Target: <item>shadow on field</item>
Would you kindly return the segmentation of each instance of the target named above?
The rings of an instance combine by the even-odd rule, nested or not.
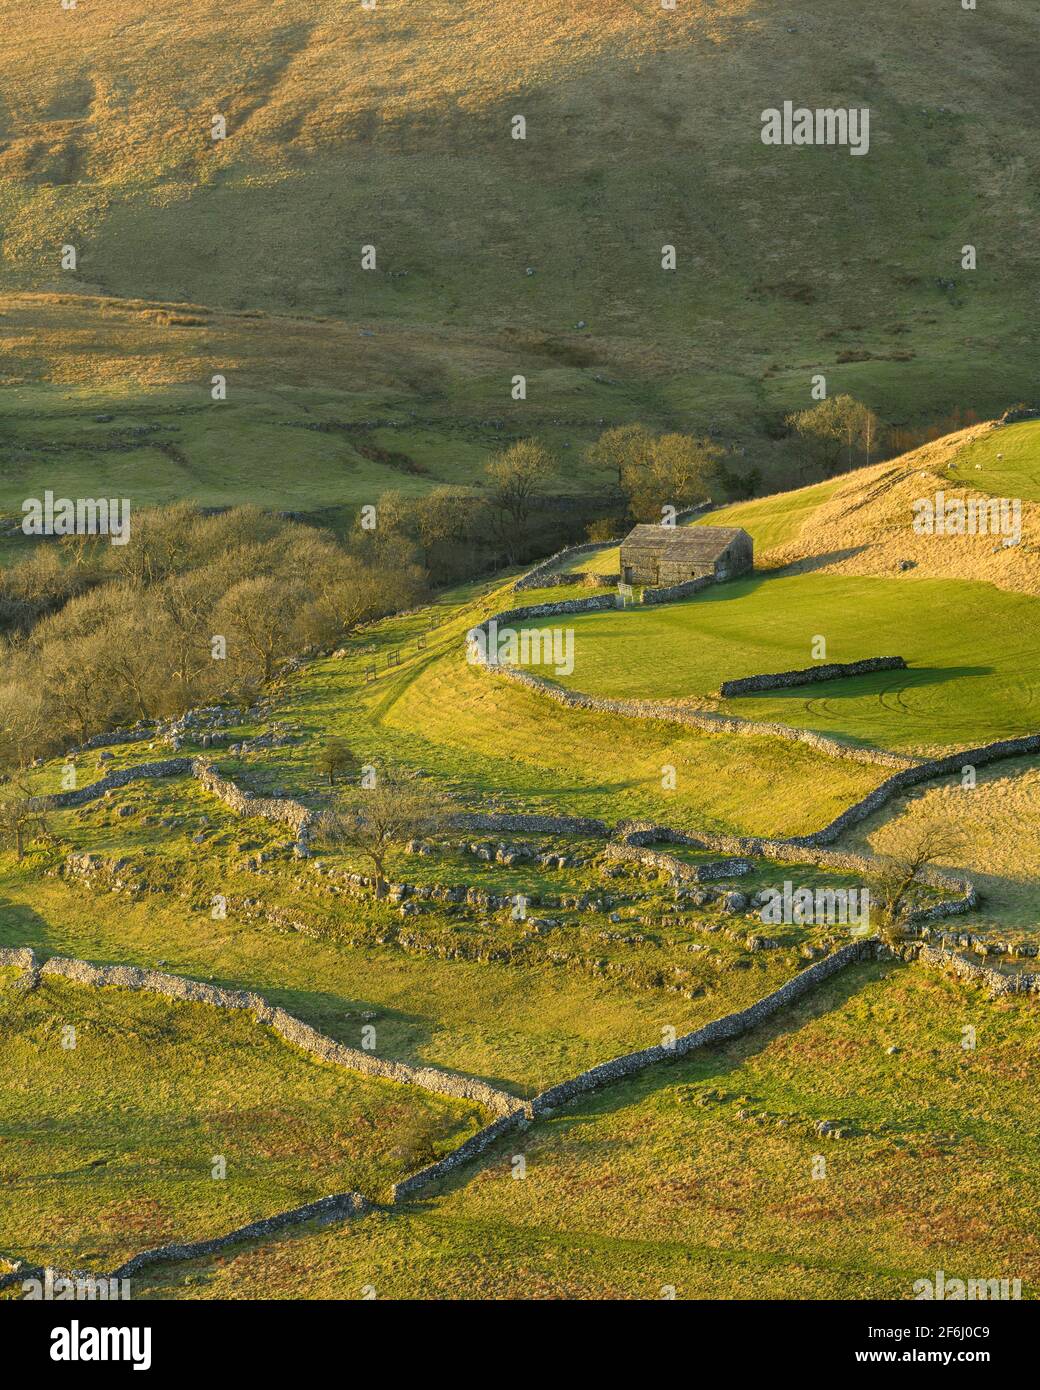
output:
[[[26,905],[6,899],[0,899],[0,944],[10,947],[31,947],[38,950],[47,948],[50,936],[50,927],[46,919]]]
[[[867,544],[856,546],[805,558],[773,571],[773,577],[789,577],[822,569],[831,564],[841,563],[856,556],[869,548]]]
[[[892,680],[890,672],[879,673],[824,682],[807,682],[803,685],[765,690],[743,698],[752,700],[762,698],[804,700],[814,692],[827,699],[859,698],[873,694],[886,695],[930,685],[941,685],[958,679],[990,676],[995,674],[995,668],[988,666],[962,666],[958,667],[913,667],[902,673],[898,680]]]

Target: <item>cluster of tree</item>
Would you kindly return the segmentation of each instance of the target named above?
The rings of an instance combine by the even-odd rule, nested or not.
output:
[[[679,510],[708,501],[725,482],[724,449],[711,440],[677,433],[653,434],[645,425],[634,423],[609,429],[585,450],[584,459],[589,466],[605,475],[624,502],[629,520],[637,522],[660,521],[663,507],[672,506]]]
[[[518,563],[533,553],[553,549],[581,535],[582,513],[566,514],[553,505],[554,487],[558,494],[559,470],[558,461],[538,439],[519,440],[489,458],[479,491],[442,485],[421,497],[405,497],[396,491],[382,494],[376,506],[372,539],[378,549],[390,544],[410,547],[415,560],[422,563],[435,583],[471,576],[483,569]]]
[[[26,593],[52,571],[55,560],[83,573],[70,579],[64,603],[56,607],[57,580],[50,584],[44,617],[0,640],[0,767],[21,767],[30,758],[85,741],[92,733],[122,722],[172,716],[198,703],[227,697],[236,700],[251,699],[284,658],[312,646],[328,644],[363,621],[413,604],[425,589],[422,569],[390,549],[344,547],[328,534],[246,507],[207,517],[188,504],[136,515],[130,544],[120,547],[99,546],[69,557],[60,541],[4,575],[5,593]]]
[[[889,442],[892,454],[899,455],[912,451],[929,442],[977,424],[980,417],[973,408],[956,407],[945,416],[929,425],[893,427],[889,433]]]
[[[488,567],[518,563],[535,553],[544,553],[579,538],[588,526],[588,513],[568,512],[560,506],[561,461],[537,438],[516,441],[490,458],[480,491],[441,487],[420,498],[405,498],[395,492],[383,494],[376,508],[375,545],[408,545],[436,583],[478,573],[482,559]],[[663,507],[688,508],[716,495],[743,496],[754,490],[754,480],[737,477],[726,468],[724,450],[712,440],[676,433],[656,434],[640,423],[610,428],[584,450],[583,462],[602,489],[591,495],[592,515],[612,513],[602,524],[610,536],[626,521],[660,521]]]
[[[868,464],[878,457],[885,440],[886,431],[875,412],[846,393],[821,401],[811,408],[785,416],[785,424],[808,445],[811,462],[828,477],[837,472],[842,461],[849,470],[859,463]]]

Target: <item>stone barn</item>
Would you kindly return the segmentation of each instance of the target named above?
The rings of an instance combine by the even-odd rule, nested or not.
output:
[[[669,587],[705,576],[721,581],[750,572],[753,566],[753,540],[745,530],[738,528],[699,526],[678,527],[655,524],[636,525],[622,543],[620,554],[621,578],[624,583],[657,587]]]

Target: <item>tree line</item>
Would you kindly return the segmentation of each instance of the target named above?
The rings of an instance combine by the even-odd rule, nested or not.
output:
[[[353,546],[342,546],[332,535],[246,506],[208,517],[188,503],[135,515],[131,543],[124,547],[66,545],[64,540],[39,546],[29,558],[2,574],[0,604],[10,629],[0,640],[0,767],[20,767],[33,757],[56,753],[110,726],[177,715],[200,702],[252,700],[284,658],[313,646],[328,644],[363,621],[412,605],[425,592],[425,575],[410,555],[359,537]]]

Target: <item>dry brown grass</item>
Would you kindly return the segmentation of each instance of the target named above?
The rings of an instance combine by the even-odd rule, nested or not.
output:
[[[795,540],[759,556],[771,568],[862,575],[889,575],[899,572],[900,561],[912,561],[912,577],[966,579],[991,583],[1002,589],[1034,594],[1040,593],[1040,503],[1022,501],[1022,540],[1018,546],[1007,547],[990,535],[937,536],[919,535],[913,531],[913,500],[944,491],[949,498],[984,501],[989,495],[967,484],[948,466],[965,446],[994,427],[988,421],[929,443],[901,457],[851,473],[834,493],[808,514]]]

